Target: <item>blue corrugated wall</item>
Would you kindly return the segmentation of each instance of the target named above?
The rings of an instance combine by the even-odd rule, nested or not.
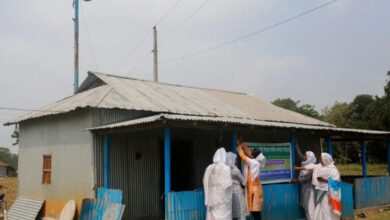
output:
[[[355,208],[358,209],[363,208],[383,205],[390,204],[390,176],[384,176],[382,177],[375,177],[356,179],[355,182],[354,198],[355,202]]]
[[[204,220],[206,217],[206,211],[204,203],[204,195],[203,190],[199,189],[194,191],[172,192],[168,193],[168,199],[167,197],[168,205],[168,220]]]
[[[281,219],[285,220],[294,219],[304,219],[304,214],[299,204],[299,184],[270,184],[268,185],[263,185],[264,200],[262,218],[268,220]],[[194,191],[176,192],[172,192],[168,194],[168,215],[170,220],[205,220],[206,211],[204,205],[204,195],[203,190],[199,189]],[[353,219],[353,185],[342,182],[341,186],[342,194],[342,217],[345,219]]]
[[[299,185],[295,184],[272,184],[268,185],[264,185],[263,188],[264,197],[263,210],[262,215],[263,219],[283,219],[287,220],[292,219],[303,219],[303,214],[301,208],[299,204]]]
[[[354,185],[343,182],[341,184],[341,194],[342,212],[342,218],[345,219],[352,219],[354,218],[353,209],[354,206],[353,201],[353,186]]]

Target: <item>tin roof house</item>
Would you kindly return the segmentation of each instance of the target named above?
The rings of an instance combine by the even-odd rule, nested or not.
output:
[[[240,93],[167,84],[93,72],[89,73],[76,94],[9,121],[6,125],[19,124],[20,131],[19,158],[19,195],[27,197],[45,199],[44,214],[55,218],[69,199],[74,199],[80,212],[82,199],[96,197],[96,189],[100,187],[119,189],[123,192],[123,202],[126,206],[123,219],[190,219],[203,219],[204,211],[201,189],[204,169],[211,163],[215,150],[221,146],[234,151],[235,141],[239,135],[249,142],[264,143],[289,143],[291,147],[291,165],[298,164],[298,159],[295,155],[295,143],[298,138],[302,147],[309,147],[318,155],[322,150],[320,142],[321,138],[327,139],[327,150],[332,152],[332,141],[343,141],[378,139],[389,140],[390,132],[336,128],[331,124],[280,108],[254,96]],[[267,196],[274,197],[273,202],[265,205],[264,217],[270,219],[277,215],[286,214],[271,210],[283,208],[291,211],[287,216],[298,217],[297,186],[290,184],[271,184],[265,188],[265,201]],[[291,192],[289,199],[282,197]]]

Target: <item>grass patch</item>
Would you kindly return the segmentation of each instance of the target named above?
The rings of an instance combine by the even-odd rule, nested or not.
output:
[[[360,164],[336,164],[336,165],[339,170],[341,175],[344,176],[361,176],[362,174],[362,165]],[[384,176],[388,175],[387,166],[387,164],[367,164],[367,175],[370,176]]]

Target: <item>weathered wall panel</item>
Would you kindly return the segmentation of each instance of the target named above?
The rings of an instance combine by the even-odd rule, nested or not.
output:
[[[382,177],[372,177],[356,179],[355,182],[355,189],[354,194],[355,198],[355,208],[358,209],[363,208],[383,205],[390,204],[390,176],[384,176]]]
[[[82,199],[87,198],[92,198],[94,195],[94,184],[92,144],[92,137],[91,133],[82,129],[92,126],[92,119],[89,111],[79,111],[77,112],[28,121],[21,123],[20,128],[19,161],[19,194],[30,198],[45,199],[45,215],[56,217],[62,209],[64,204],[71,199],[75,200],[80,211]],[[42,185],[42,180],[43,154],[52,154],[52,164],[51,185]]]
[[[162,147],[153,131],[147,132],[110,135],[110,169],[109,182],[110,188],[119,189],[123,191],[123,201],[126,206],[123,219],[156,219],[161,218],[163,214],[162,168]]]

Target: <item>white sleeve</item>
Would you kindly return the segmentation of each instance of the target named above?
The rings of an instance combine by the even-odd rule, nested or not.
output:
[[[316,166],[315,164],[307,164],[309,165],[305,165],[304,168],[307,170],[314,170]]]

